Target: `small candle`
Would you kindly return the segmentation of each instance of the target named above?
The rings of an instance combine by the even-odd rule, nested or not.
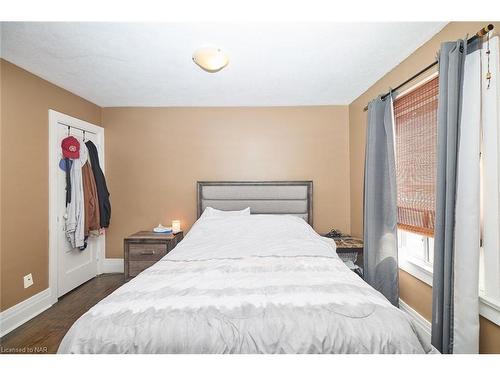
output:
[[[172,231],[175,233],[177,233],[181,231],[180,222],[180,220],[173,220],[172,223]]]

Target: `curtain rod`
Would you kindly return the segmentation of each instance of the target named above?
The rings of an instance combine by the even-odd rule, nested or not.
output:
[[[380,97],[383,100],[393,92],[404,86],[416,78],[432,68],[438,64],[437,60],[432,63],[420,71],[403,82],[396,87]],[[490,32],[495,27],[491,24],[488,25],[481,29],[473,36],[467,40],[468,44],[474,41],[479,38],[481,38]],[[368,106],[364,106],[364,111],[368,111]]]

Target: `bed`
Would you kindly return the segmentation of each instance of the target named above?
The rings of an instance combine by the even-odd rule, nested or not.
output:
[[[386,299],[345,266],[336,254],[334,242],[317,234],[309,224],[312,220],[312,183],[308,181],[251,183],[231,182],[198,183],[198,219],[179,245],[157,263],[109,295],[76,321],[64,338],[59,348],[58,353],[427,353],[433,351],[406,314],[390,304]],[[252,214],[235,212],[215,215],[201,214],[210,211],[207,207],[233,211],[250,207]]]

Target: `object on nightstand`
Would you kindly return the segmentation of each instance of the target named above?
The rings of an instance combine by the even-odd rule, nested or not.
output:
[[[323,236],[326,237],[334,239],[347,237],[349,236],[345,234],[339,230],[333,229],[331,229],[328,233]]]
[[[172,223],[172,229],[173,233],[177,233],[181,231],[180,220],[173,220]]]
[[[349,269],[357,274],[362,277],[363,277],[363,272],[361,267],[355,264],[357,260],[357,253],[353,252],[351,253],[339,253],[338,255],[339,257]]]
[[[364,245],[362,240],[343,233],[338,230],[333,229],[328,233],[323,236],[325,237],[332,238],[335,242],[337,248],[336,251],[338,255],[345,264],[354,272],[363,278],[363,251]]]
[[[152,230],[154,231],[152,232],[159,233],[164,233],[168,234],[173,232],[172,228],[168,227],[165,227],[161,224],[160,224]]]

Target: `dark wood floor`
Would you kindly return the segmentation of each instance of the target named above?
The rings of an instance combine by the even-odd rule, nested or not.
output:
[[[89,281],[60,298],[58,302],[48,309],[36,317],[11,332],[0,339],[0,353],[56,353],[59,345],[68,330],[76,320],[93,306],[120,286],[124,284],[124,279],[123,274],[103,274]]]

